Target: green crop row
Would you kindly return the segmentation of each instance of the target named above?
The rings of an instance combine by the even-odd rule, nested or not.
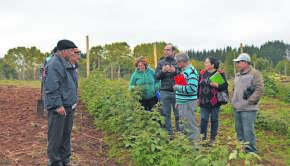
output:
[[[90,75],[88,79],[81,81],[81,99],[83,103],[85,103],[90,114],[94,116],[97,128],[105,132],[110,133],[118,137],[117,139],[120,144],[121,141],[121,148],[128,150],[134,165],[160,165],[173,166],[196,165],[200,166],[207,165],[219,165],[223,166],[228,164],[230,152],[227,146],[217,146],[209,150],[201,150],[197,151],[194,145],[188,139],[183,136],[177,136],[172,140],[169,139],[166,131],[160,127],[160,123],[163,124],[165,120],[160,115],[158,111],[158,107],[152,112],[146,112],[140,105],[138,101],[138,96],[129,93],[127,81],[114,81],[106,80],[102,74],[95,72]]]

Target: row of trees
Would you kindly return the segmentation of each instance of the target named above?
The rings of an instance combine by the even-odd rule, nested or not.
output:
[[[109,79],[117,79],[121,77],[128,78],[135,68],[134,63],[135,58],[142,56],[147,58],[150,65],[154,68],[154,44],[156,48],[157,61],[163,56],[163,50],[167,42],[143,43],[136,45],[132,50],[127,42],[115,42],[110,44],[93,46],[90,50],[90,70],[97,70],[104,71]],[[49,53],[42,53],[38,48],[34,47],[28,48],[24,47],[11,48],[0,61],[0,79],[15,79],[28,80],[37,79],[37,73],[39,68],[44,61],[45,58],[51,54]],[[253,46],[247,46],[243,47],[243,51],[248,53],[252,56],[253,66],[257,69],[263,71],[274,71],[278,73],[286,73],[290,76],[290,62],[284,57],[289,56],[290,46],[282,41],[269,41],[259,47]],[[186,51],[190,57],[193,64],[197,69],[201,70],[203,67],[203,62],[205,58],[211,56],[218,57],[222,63],[221,67],[225,70],[228,76],[231,77],[234,75],[234,64],[232,60],[237,57],[241,50],[238,48],[227,47],[222,49],[197,51],[193,49]],[[83,54],[79,66],[79,72],[81,76],[86,76],[86,54]]]
[[[284,59],[287,55],[287,53],[289,57],[289,53],[290,45],[285,43],[282,41],[268,41],[259,47],[253,46],[255,45],[249,46],[247,45],[242,48],[244,52],[246,52],[254,56],[254,55],[258,58],[260,57],[266,59],[272,63],[274,65],[275,65],[280,61]],[[233,48],[229,46],[227,47],[222,49],[218,49],[214,50],[214,49],[209,50],[197,51],[193,49],[187,51],[187,52],[190,57],[190,58],[195,59],[201,61],[205,60],[206,57],[210,56],[214,56],[219,57],[219,59],[223,62],[225,61],[229,53],[231,52],[235,55],[237,55],[241,52],[240,48]]]
[[[211,56],[218,57],[222,63],[222,67],[226,72],[229,77],[234,76],[234,63],[231,61],[239,55],[241,51],[240,49],[244,49],[242,51],[250,54],[252,59],[253,67],[259,70],[264,71],[274,71],[282,74],[289,73],[286,75],[290,75],[290,70],[289,61],[290,53],[290,45],[285,43],[282,41],[269,41],[259,47],[253,46],[247,46],[247,45],[242,48],[233,48],[229,46],[225,48],[221,49],[211,50],[196,51],[193,49],[186,51],[190,57],[196,61],[204,61],[207,57]]]
[[[4,57],[4,58],[0,59],[0,79],[12,79],[29,80],[36,79],[36,74],[40,64],[44,61],[45,57],[49,54],[45,53],[42,53],[38,48],[34,47],[29,48],[23,47],[19,47],[11,49],[10,49]]]

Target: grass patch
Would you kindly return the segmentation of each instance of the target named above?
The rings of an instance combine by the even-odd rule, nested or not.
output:
[[[30,81],[26,80],[0,80],[0,86],[9,86],[24,87],[39,88],[40,88],[41,84],[41,81],[39,80],[28,80]]]

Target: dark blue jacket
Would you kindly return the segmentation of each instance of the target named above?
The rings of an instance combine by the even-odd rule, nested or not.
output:
[[[61,57],[57,55],[51,58],[46,67],[47,74],[45,82],[45,106],[47,110],[54,109],[55,109],[61,106],[67,107],[71,107],[72,105],[76,103],[77,99],[76,88],[73,77],[72,76],[69,72],[70,69],[71,71],[72,65],[70,64]]]

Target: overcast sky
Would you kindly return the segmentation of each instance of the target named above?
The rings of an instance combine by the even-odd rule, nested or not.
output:
[[[85,36],[89,34],[91,45],[95,45],[109,43],[117,41],[126,41],[132,47],[139,43],[159,41],[165,41],[174,43],[182,50],[191,48],[200,49],[220,48],[229,45],[236,47],[241,43],[260,45],[268,40],[283,40],[290,43],[290,0],[284,0],[185,0],[102,0],[1,0],[0,4],[0,56],[3,56],[9,48],[20,46],[35,46],[41,49],[41,51],[50,51],[56,44],[59,39],[68,39],[72,40],[85,52]]]

